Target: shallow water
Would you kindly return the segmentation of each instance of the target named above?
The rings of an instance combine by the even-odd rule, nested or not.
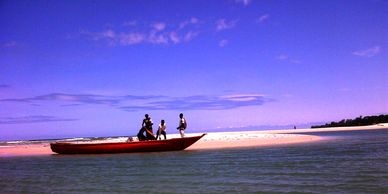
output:
[[[44,193],[105,193],[196,193],[236,193],[281,192],[345,193],[388,193],[388,130],[379,130],[366,132],[331,133],[319,134],[329,137],[336,137],[324,142],[299,145],[275,147],[235,149],[192,151],[168,152],[163,153],[96,155],[76,155],[64,156],[60,155],[17,157],[0,158],[0,193],[19,193],[23,192]]]

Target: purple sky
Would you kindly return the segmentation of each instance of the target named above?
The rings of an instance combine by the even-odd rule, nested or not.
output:
[[[169,133],[176,133],[179,112],[183,112],[188,120],[188,132],[213,131],[219,128],[238,128],[250,126],[277,125],[303,125],[308,123],[332,121],[360,116],[388,113],[388,66],[387,50],[388,42],[388,2],[376,0],[364,1],[299,1],[216,0],[170,1],[149,0],[135,1],[0,1],[0,140],[54,138],[88,136],[110,136],[136,134],[146,113],[150,114],[156,125],[162,119],[166,120]]]

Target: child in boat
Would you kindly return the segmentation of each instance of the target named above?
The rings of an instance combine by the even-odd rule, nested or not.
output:
[[[163,134],[165,141],[166,139],[166,124],[164,120],[161,120],[161,123],[159,125],[156,138],[157,140],[159,136],[159,140],[161,140],[161,134]]]

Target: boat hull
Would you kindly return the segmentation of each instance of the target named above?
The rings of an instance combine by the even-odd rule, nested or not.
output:
[[[146,152],[155,152],[172,151],[176,151],[183,150],[190,146],[207,134],[204,134],[200,136],[187,137],[183,138],[176,138],[165,140],[138,141],[134,142],[128,142],[106,143],[73,143],[59,142],[51,143],[50,146],[52,151],[59,154],[96,154],[119,153]]]

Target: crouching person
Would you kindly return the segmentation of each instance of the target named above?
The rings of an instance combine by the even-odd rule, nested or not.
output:
[[[144,134],[145,130],[146,131],[145,127],[142,127],[139,131],[137,135],[139,141],[143,141],[147,139],[147,138]]]
[[[161,140],[161,135],[163,134],[165,141],[166,139],[166,124],[164,120],[161,120],[161,123],[159,125],[156,138],[156,139],[160,138],[158,139]]]

